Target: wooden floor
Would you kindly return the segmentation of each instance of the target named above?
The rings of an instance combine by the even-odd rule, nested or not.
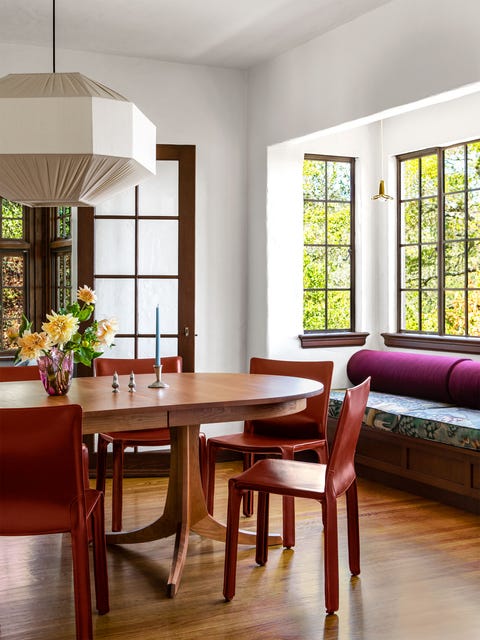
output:
[[[266,567],[256,567],[253,547],[240,547],[236,598],[229,604],[222,601],[223,544],[192,536],[187,563],[179,593],[175,599],[166,598],[165,586],[172,550],[171,540],[108,549],[111,612],[104,616],[94,615],[95,640],[219,639],[328,640],[473,640],[480,638],[480,517],[365,481],[359,481],[362,573],[357,579],[349,575],[346,552],[345,512],[343,502],[340,511],[340,608],[336,616],[326,616],[324,608],[322,557],[322,531],[319,506],[311,501],[297,501],[297,547],[292,551],[272,547]],[[5,640],[67,640],[75,636],[69,535],[32,538],[0,538],[0,639]],[[166,479],[127,479],[125,526],[132,527],[152,520],[165,495]],[[216,514],[222,520],[226,512],[226,477],[239,468],[233,463],[218,464]],[[280,531],[280,502],[272,497],[272,530]],[[256,522],[247,520],[241,526],[254,528]]]

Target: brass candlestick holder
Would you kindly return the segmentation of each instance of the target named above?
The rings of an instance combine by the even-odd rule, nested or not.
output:
[[[162,366],[163,365],[154,365],[153,367],[155,372],[156,378],[156,379],[152,384],[148,385],[148,388],[167,388],[170,386],[169,385],[161,380]]]

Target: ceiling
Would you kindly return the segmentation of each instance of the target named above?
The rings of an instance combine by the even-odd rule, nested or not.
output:
[[[56,47],[142,57],[193,64],[202,64],[238,68],[247,68],[305,42],[386,3],[391,0],[56,0]],[[0,0],[1,42],[30,44],[44,46],[52,46],[53,0]]]

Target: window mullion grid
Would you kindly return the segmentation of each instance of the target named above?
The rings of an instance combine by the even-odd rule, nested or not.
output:
[[[418,167],[419,195],[418,206],[418,261],[419,259],[418,268],[418,310],[419,315],[418,320],[419,331],[423,333],[423,315],[422,311],[423,303],[423,295],[422,297],[423,289],[422,278],[423,268],[422,251],[423,247],[422,228],[423,200],[422,177],[422,160],[419,158]]]
[[[468,272],[468,247],[469,243],[468,240],[469,236],[468,221],[468,191],[469,193],[468,184],[468,152],[467,143],[464,146],[464,183],[465,187],[464,194],[464,235],[465,233],[464,242],[464,298],[465,320],[465,334],[466,336],[470,335],[469,320],[468,293],[469,295]]]
[[[138,317],[138,297],[139,299],[138,290],[139,283],[138,274],[139,268],[138,264],[139,250],[139,232],[138,228],[139,222],[139,209],[138,205],[139,201],[139,188],[137,184],[134,193],[134,206],[135,210],[134,227],[135,240],[134,243],[135,247],[134,252],[134,265],[135,263],[134,272],[134,358],[138,359],[138,344],[139,340],[138,335],[138,328],[139,324]]]
[[[328,240],[328,217],[329,213],[328,200],[328,194],[327,190],[328,186],[328,161],[325,161],[324,166],[325,166],[324,177],[324,190],[325,198],[324,202],[325,212],[325,218],[324,222],[325,226],[325,237],[324,266],[325,272],[324,295],[324,330],[328,331],[328,290],[329,292],[328,283],[328,249],[329,245]]]
[[[445,151],[438,149],[437,154],[438,178],[438,192],[437,196],[438,206],[438,263],[437,267],[438,273],[438,332],[441,336],[445,336],[445,298],[446,294],[445,283],[445,236],[444,231],[445,217],[444,213],[445,199],[445,186],[444,157]]]

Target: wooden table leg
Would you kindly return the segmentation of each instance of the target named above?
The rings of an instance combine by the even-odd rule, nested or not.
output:
[[[199,459],[199,436],[200,424],[170,428],[171,446],[170,471],[166,502],[163,515],[151,524],[128,532],[113,532],[106,535],[108,544],[127,544],[151,541],[175,535],[175,548],[167,587],[169,595],[173,598],[178,590],[186,558],[190,531],[211,539],[225,541],[226,527],[208,514],[201,482]],[[239,531],[239,543],[255,545],[255,532]],[[273,534],[269,538],[269,544],[276,545],[283,543],[281,536]]]

